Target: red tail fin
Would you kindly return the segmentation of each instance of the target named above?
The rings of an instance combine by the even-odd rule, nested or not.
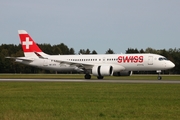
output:
[[[24,52],[42,52],[42,51],[30,36],[25,30],[18,30],[19,35],[22,47]]]

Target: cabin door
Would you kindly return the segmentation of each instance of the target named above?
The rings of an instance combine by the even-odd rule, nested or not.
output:
[[[153,65],[153,56],[149,56],[148,59],[148,65]]]

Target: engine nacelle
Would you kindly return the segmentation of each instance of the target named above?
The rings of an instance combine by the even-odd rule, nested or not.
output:
[[[132,75],[132,71],[121,71],[119,72],[115,72],[114,71],[113,76],[131,76]]]
[[[109,65],[100,65],[98,66],[94,66],[92,69],[92,74],[96,76],[109,76],[113,74],[113,67]]]

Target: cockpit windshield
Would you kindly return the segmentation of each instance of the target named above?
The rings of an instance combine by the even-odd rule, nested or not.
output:
[[[160,61],[164,60],[168,60],[168,59],[164,57],[160,57],[159,60]]]

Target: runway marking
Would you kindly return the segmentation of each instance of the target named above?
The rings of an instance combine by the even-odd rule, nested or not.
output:
[[[162,80],[91,80],[75,79],[0,79],[0,82],[90,82],[88,83],[92,82],[91,83],[95,82],[99,83],[97,82],[102,83],[153,83],[164,84],[162,83],[166,84],[164,83],[169,84],[180,84],[180,81]]]

